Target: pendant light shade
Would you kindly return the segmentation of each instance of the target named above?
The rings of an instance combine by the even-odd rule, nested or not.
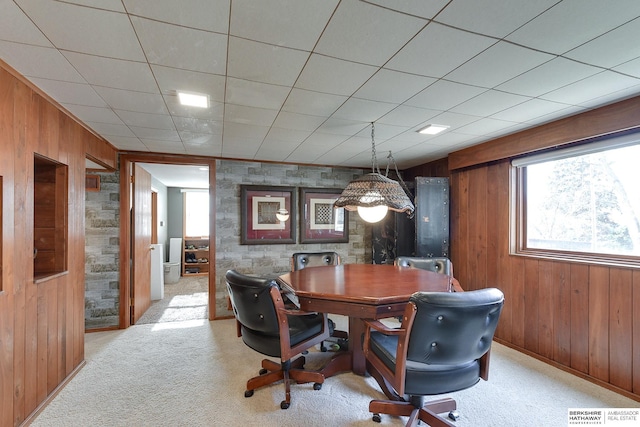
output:
[[[368,222],[377,222],[384,218],[387,210],[399,212],[405,212],[411,216],[414,210],[414,206],[405,191],[398,182],[383,175],[376,171],[376,165],[373,123],[372,124],[372,166],[373,172],[362,176],[349,183],[340,196],[334,203],[334,207],[342,207],[348,210],[353,211],[357,210],[362,218]]]

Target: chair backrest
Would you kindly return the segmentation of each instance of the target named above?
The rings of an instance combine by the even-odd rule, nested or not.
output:
[[[411,330],[407,352],[407,360],[424,363],[449,365],[462,363],[478,359],[487,352],[490,348],[504,302],[504,294],[494,287],[479,290],[464,292],[417,292],[411,296],[410,301],[416,305],[417,311]]]
[[[226,282],[234,313],[236,320],[246,328],[266,334],[275,336],[279,336],[279,325],[275,307],[270,295],[271,288],[278,286],[275,280],[249,276],[244,275],[234,270],[229,270],[226,274]]]
[[[341,261],[339,254],[335,252],[299,252],[292,255],[292,263],[291,267],[293,271],[300,270],[307,267],[333,265],[340,265]]]
[[[414,257],[400,256],[395,258],[394,263],[395,265],[405,267],[412,267],[452,276],[453,274],[453,267],[451,261],[445,257]]]

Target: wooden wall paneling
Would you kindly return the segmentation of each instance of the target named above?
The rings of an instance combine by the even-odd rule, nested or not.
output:
[[[487,287],[487,185],[487,168],[478,168],[471,170],[469,182],[469,213],[468,218],[469,230],[469,268],[473,275],[473,289],[481,289]]]
[[[633,357],[632,350],[633,322],[632,291],[632,271],[627,269],[614,268],[610,269],[609,325],[609,379],[610,383],[625,390],[632,391],[632,377],[630,373],[633,367],[632,363]]]
[[[572,295],[571,290],[571,265],[554,261],[551,274],[555,282],[553,288],[553,322],[552,326],[553,334],[553,359],[563,365],[567,366],[571,366],[571,299]]]
[[[539,297],[538,260],[529,259],[525,259],[524,264],[524,270],[525,274],[524,281],[524,294],[525,300],[524,311],[525,315],[524,336],[524,348],[538,354],[539,346],[539,321],[538,317],[539,313]]]
[[[3,247],[0,273],[2,277],[0,288],[0,426],[13,425],[13,389],[14,379],[13,374],[14,308],[13,291],[14,255],[11,250],[14,244],[14,209],[14,161],[15,149],[14,144],[5,143],[13,139],[14,106],[12,100],[14,96],[16,85],[8,76],[7,72],[0,67],[0,141],[3,145],[3,154],[0,158],[0,176],[2,176],[2,188],[0,192],[2,212],[1,237]]]
[[[525,293],[524,258],[518,257],[512,257],[510,264],[510,285],[508,291],[505,295],[505,307],[508,303],[511,307],[511,338],[510,342],[514,345],[525,349],[525,307],[527,303]]]
[[[495,196],[496,200],[495,211],[489,214],[496,217],[496,234],[490,237],[490,241],[495,242],[495,261],[497,268],[497,274],[495,283],[489,285],[500,288],[505,295],[505,302],[498,327],[499,336],[503,339],[508,341],[512,341],[513,321],[512,317],[515,305],[514,302],[514,286],[511,275],[511,268],[512,264],[509,252],[509,239],[510,227],[509,220],[510,210],[509,206],[510,200],[509,190],[508,186],[502,184],[496,185]],[[495,168],[491,169],[498,173],[489,172],[489,182],[501,183],[510,176],[510,164],[505,162]]]
[[[591,266],[589,273],[589,375],[606,382],[609,382],[609,298],[610,294],[609,287],[609,268],[601,266]]]
[[[570,319],[571,329],[570,339],[571,345],[571,354],[570,367],[580,372],[587,374],[589,373],[589,326],[590,322],[589,309],[589,266],[584,264],[572,264],[570,267],[570,280],[571,296],[570,305],[571,321]]]
[[[553,360],[553,338],[554,316],[554,305],[556,302],[558,282],[552,273],[553,267],[553,262],[547,261],[538,261],[538,293],[537,297],[538,305],[538,353],[549,360]]]
[[[57,363],[59,351],[58,344],[58,301],[57,297],[59,284],[57,278],[38,285],[44,288],[47,307],[46,328],[46,336],[47,358],[46,362],[47,374],[47,382],[46,387],[47,395],[53,391],[59,382],[58,373],[58,363]]]
[[[456,202],[451,204],[452,210],[452,224],[455,226],[450,231],[451,235],[450,237],[452,242],[460,242],[451,246],[456,249],[451,251],[452,260],[454,267],[454,274],[459,278],[462,288],[466,290],[471,290],[472,282],[473,279],[470,273],[468,266],[469,255],[467,243],[469,239],[468,230],[468,191],[468,172],[464,171],[458,173],[452,174],[452,180],[453,184],[452,191],[456,196],[451,198]]]
[[[640,271],[637,270],[632,272],[632,306],[636,308],[633,312],[633,323],[632,334],[633,332],[632,361],[633,365],[632,370],[633,384],[632,389],[635,394],[640,395],[640,310],[636,309],[640,306]]]

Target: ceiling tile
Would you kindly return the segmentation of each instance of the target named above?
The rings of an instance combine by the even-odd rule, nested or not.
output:
[[[524,48],[505,42],[498,42],[450,73],[446,75],[447,79],[461,83],[479,86],[488,88],[492,88],[554,58],[550,55]]]
[[[441,111],[414,107],[403,105],[396,108],[375,122],[380,123],[389,124],[398,126],[413,127],[418,125],[441,113]]]
[[[370,128],[370,124],[365,122],[333,118],[330,118],[326,121],[318,128],[318,132],[325,133],[343,135],[348,136],[353,135],[365,129]]]
[[[149,152],[149,148],[145,145],[138,138],[134,137],[113,136],[109,136],[107,139],[110,143],[117,147],[121,150],[138,151]]]
[[[63,107],[80,120],[84,122],[96,122],[112,124],[122,124],[123,122],[120,117],[109,108],[87,106],[72,104],[62,104]]]
[[[555,4],[559,0],[541,0],[525,2],[519,2],[499,0],[484,0],[480,2],[452,2],[436,17],[436,21],[473,32],[500,38],[504,37]]]
[[[262,138],[251,138],[234,135],[225,135],[221,152],[224,157],[249,159],[253,159],[263,140]]]
[[[367,64],[381,66],[389,60],[397,50],[403,46],[425,26],[427,20],[399,13],[355,0],[343,0],[325,29],[314,51],[318,53],[337,58]],[[349,39],[349,43],[343,42]]]
[[[349,120],[369,122],[375,122],[390,111],[397,107],[397,104],[393,104],[366,100],[354,98],[350,98],[331,116],[334,118],[345,119]]]
[[[290,90],[288,87],[247,81],[229,77],[227,80],[226,99],[227,103],[252,107],[277,110],[281,108]]]
[[[640,58],[638,58],[620,65],[614,68],[615,71],[635,77],[640,77]]]
[[[488,116],[526,101],[531,98],[502,92],[494,90],[490,90],[479,95],[451,109],[452,112],[470,115],[483,116]]]
[[[604,71],[594,75],[541,96],[542,99],[568,104],[579,105],[590,100],[607,94],[613,92],[635,86],[640,82],[640,80],[631,77],[621,76],[611,71]]]
[[[231,35],[281,46],[311,51],[316,43],[339,1],[335,0],[304,2],[297,0],[234,0],[229,31]]]
[[[127,15],[102,9],[96,9],[57,1],[19,0],[19,5],[25,10],[36,25],[47,34],[47,38],[59,49],[79,52],[114,58],[125,59],[137,61],[145,61],[145,57]]]
[[[493,118],[514,122],[525,122],[535,117],[543,116],[566,109],[568,105],[540,99],[532,99],[499,112],[492,115]]]
[[[38,78],[29,78],[33,83],[58,102],[62,104],[73,104],[98,107],[108,107],[105,102],[96,92],[92,87],[87,84],[72,83]]]
[[[209,134],[222,135],[223,131],[223,122],[221,121],[209,120],[185,117],[175,117],[174,122],[177,129],[180,133]]]
[[[441,110],[445,111],[474,97],[486,91],[488,89],[443,80],[439,80],[417,94],[404,103],[406,105],[428,109]]]
[[[136,17],[132,17],[131,19],[141,43],[144,48],[146,57],[149,63],[189,70],[218,74],[224,74],[226,67],[227,43],[228,36],[222,34],[210,32],[158,22]]]
[[[283,111],[312,115],[323,116],[328,117],[335,111],[346,101],[347,97],[339,95],[328,94],[294,88],[291,92],[282,108]]]
[[[189,0],[189,7],[185,7],[181,2],[173,0],[123,0],[128,12],[131,14],[173,24],[209,31],[224,33],[228,33],[230,4],[230,0]]]
[[[325,117],[294,113],[285,111],[280,111],[276,119],[273,124],[274,127],[297,130],[308,131],[315,131],[326,119]]]
[[[637,40],[640,35],[640,18],[636,19],[570,51],[565,54],[565,56],[585,63],[592,64],[608,68],[612,68],[633,59],[640,57],[640,45]]]
[[[472,115],[462,114],[448,111],[440,114],[436,116],[431,118],[415,127],[412,131],[416,131],[428,124],[437,124],[449,126],[447,132],[451,131],[480,119],[480,117]]]
[[[184,106],[179,103],[177,95],[166,95],[163,97],[169,112],[175,121],[179,118],[222,121],[224,116],[224,103],[220,102],[210,102],[209,108],[203,108]]]
[[[339,95],[350,95],[354,92],[374,74],[377,69],[371,66],[327,57],[316,54],[313,54],[304,68],[302,73],[295,86],[298,88]]]
[[[563,0],[507,37],[506,39],[522,45],[550,53],[562,54],[594,38],[603,33],[611,30],[626,22],[631,18],[640,15],[640,2],[633,0],[620,0],[613,2],[604,2],[600,0]]]
[[[172,68],[156,65],[152,65],[151,68],[161,92],[166,95],[176,94],[176,91],[183,91],[199,93],[208,95],[211,101],[220,102],[224,101],[225,82],[226,80],[223,75],[212,74]]]
[[[601,69],[560,57],[558,57],[516,77],[496,87],[499,90],[521,95],[536,97],[602,71]]]
[[[119,89],[126,89],[152,93],[158,93],[158,87],[154,79],[148,64],[145,62],[137,62],[106,58],[90,55],[74,53],[75,52],[63,52],[67,59],[79,73],[83,75],[87,82],[93,85],[104,86]]]
[[[225,109],[225,116],[224,114],[225,121],[243,124],[252,124],[262,126],[271,126],[279,111],[277,110],[266,109],[229,104]]]
[[[160,129],[145,127],[136,127],[128,126],[131,130],[136,136],[142,140],[148,139],[153,140],[172,141],[177,142],[181,141],[177,131],[173,130]]]
[[[118,124],[103,123],[93,122],[87,122],[85,123],[95,131],[101,134],[113,136],[126,137],[133,137],[135,136],[129,128],[123,124],[118,125]]]
[[[430,77],[442,77],[464,63],[470,58],[496,43],[495,39],[469,33],[435,23],[431,23],[392,58],[384,67],[387,68]]]
[[[293,86],[309,56],[308,52],[292,49],[231,37],[229,42],[228,66],[227,71],[229,76],[247,80],[278,85]]]
[[[420,0],[405,0],[401,1],[395,0],[368,0],[368,3],[375,4],[390,10],[394,10],[416,16],[429,19],[433,18],[441,9],[451,2],[450,0],[432,0],[428,1]]]
[[[153,114],[122,110],[116,110],[116,113],[126,125],[130,126],[152,128],[164,130],[175,130],[175,126],[171,116],[167,114]]]
[[[37,77],[68,82],[83,83],[87,83],[84,79],[59,51],[53,48],[27,45],[17,43],[0,41],[0,57],[11,64],[19,73],[27,77]],[[43,64],[48,64],[44,68]]]
[[[263,126],[249,125],[238,123],[224,121],[224,133],[225,137],[238,138],[243,138],[256,139],[262,142],[267,134],[269,130],[269,126]]]
[[[302,144],[292,151],[290,155],[285,160],[289,162],[297,162],[310,163],[320,157],[345,141],[346,137],[342,135],[330,134],[315,132],[308,137]]]
[[[161,95],[134,91],[95,86],[94,88],[99,95],[114,109],[157,114],[166,114],[167,110],[163,99]]]
[[[146,139],[142,139],[143,144],[148,147],[151,151],[156,152],[162,153],[177,154],[186,154],[186,150],[184,146],[181,142],[168,141],[162,140]]]
[[[372,76],[354,95],[355,97],[365,99],[384,102],[401,103],[412,97],[415,93],[420,91],[436,81],[436,79],[412,74],[399,72],[385,69],[381,69]]]
[[[125,10],[121,0],[64,0],[69,3],[91,7],[108,10],[116,12],[125,12]]]
[[[474,122],[456,129],[455,133],[468,134],[477,136],[481,136],[501,130],[511,128],[517,124],[513,122],[509,121],[500,120],[492,118],[483,118]]]
[[[51,42],[47,39],[31,20],[21,11],[14,1],[8,0],[0,0],[0,16],[2,16],[2,25],[0,25],[0,40],[9,41],[33,45],[48,47],[52,46]]]

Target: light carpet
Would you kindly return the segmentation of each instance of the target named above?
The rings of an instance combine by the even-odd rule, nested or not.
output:
[[[292,384],[292,403],[288,410],[280,410],[279,403],[285,397],[282,383],[258,389],[251,398],[244,398],[246,380],[257,374],[262,356],[244,345],[236,335],[235,320],[198,320],[138,325],[123,330],[93,333],[86,335],[86,365],[55,398],[34,421],[33,426],[289,426],[402,426],[407,418],[383,415],[381,424],[373,423],[367,405],[372,398],[384,398],[373,378],[344,373],[327,379],[320,390],[314,390],[311,384]],[[489,382],[482,381],[472,388],[451,394],[457,401],[461,417],[456,423],[459,427],[506,426],[568,426],[567,409],[577,407],[639,407],[638,403],[501,345],[494,343]],[[309,363],[318,364],[329,354],[313,350],[308,357]],[[336,321],[342,330],[346,327],[346,319],[337,316]]]
[[[164,299],[153,301],[147,311],[142,315],[136,324],[145,324],[191,320],[200,319],[208,319],[208,276],[193,276],[189,277],[181,277],[177,283],[165,283],[164,290]]]

